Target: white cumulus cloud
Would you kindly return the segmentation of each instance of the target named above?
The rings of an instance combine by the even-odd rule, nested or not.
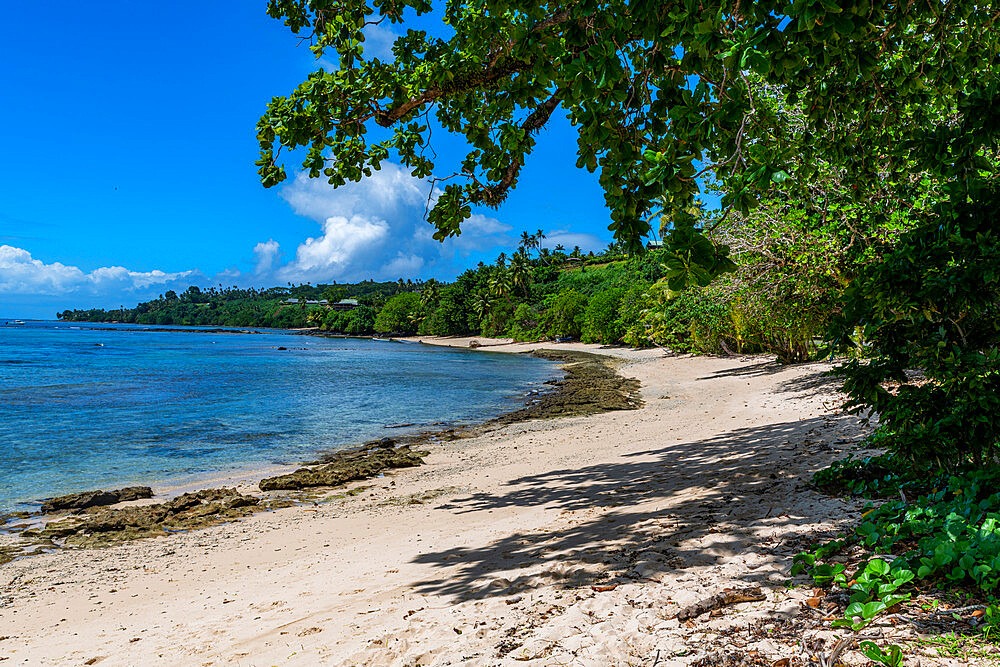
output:
[[[33,258],[28,250],[8,245],[0,245],[0,294],[59,295],[80,294],[95,295],[113,291],[137,292],[151,288],[204,277],[197,270],[169,273],[158,270],[143,272],[131,271],[121,266],[101,267],[86,273],[77,267],[58,262],[48,263]]]
[[[278,270],[277,275],[284,280],[299,281],[322,275],[333,275],[360,262],[363,258],[376,255],[379,248],[388,237],[390,229],[387,222],[354,214],[350,219],[342,216],[334,216],[327,218],[323,224],[323,234],[316,238],[308,238],[298,247],[294,261]]]
[[[319,222],[321,234],[301,242],[288,264],[273,266],[273,275],[278,282],[313,282],[375,280],[424,277],[450,277],[464,269],[470,254],[497,248],[510,249],[515,243],[510,226],[494,218],[476,213],[462,225],[463,234],[442,243],[433,239],[433,228],[425,219],[425,213],[439,195],[427,181],[413,177],[404,167],[386,161],[370,178],[335,189],[322,179],[312,179],[301,172],[281,193],[296,213]],[[254,251],[260,267],[272,265],[261,261],[265,255],[271,261],[278,256],[278,245],[273,240],[258,244]]]
[[[271,239],[266,242],[257,243],[253,250],[255,261],[255,273],[262,274],[271,271],[279,254],[279,243]]]

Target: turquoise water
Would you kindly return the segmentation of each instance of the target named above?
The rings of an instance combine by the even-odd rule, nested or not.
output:
[[[352,445],[368,439],[406,432],[387,425],[411,422],[426,427],[437,422],[464,422],[491,417],[521,403],[522,396],[556,374],[553,364],[536,358],[364,339],[335,339],[267,332],[257,334],[141,331],[141,326],[29,322],[24,326],[4,326],[0,319],[0,510],[25,507],[41,498],[57,494],[175,478],[307,460],[321,450]]]

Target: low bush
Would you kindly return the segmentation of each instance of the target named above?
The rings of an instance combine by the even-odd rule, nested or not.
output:
[[[411,334],[416,333],[417,325],[416,317],[420,309],[420,300],[418,294],[407,292],[392,296],[379,312],[374,322],[375,332],[386,333]]]
[[[591,297],[584,314],[584,324],[582,334],[583,342],[598,343],[607,345],[620,343],[625,333],[625,328],[622,323],[620,317],[619,307],[626,292],[625,288],[613,288],[601,292]]]

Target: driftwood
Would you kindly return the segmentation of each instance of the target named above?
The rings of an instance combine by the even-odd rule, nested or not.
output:
[[[744,602],[761,601],[767,599],[760,587],[749,587],[737,589],[730,589],[701,600],[678,611],[676,618],[680,621],[684,621],[725,606]]]

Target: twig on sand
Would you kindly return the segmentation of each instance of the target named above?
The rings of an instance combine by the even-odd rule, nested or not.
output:
[[[763,601],[766,597],[760,587],[746,587],[748,588],[730,589],[701,600],[680,610],[675,617],[680,621],[684,621],[725,606],[744,602]]]
[[[856,642],[858,638],[850,636],[847,636],[840,639],[834,646],[829,655],[824,655],[821,653],[813,653],[807,649],[806,642],[802,641],[802,652],[805,657],[818,659],[819,667],[834,667],[837,663],[838,658],[842,653]]]

